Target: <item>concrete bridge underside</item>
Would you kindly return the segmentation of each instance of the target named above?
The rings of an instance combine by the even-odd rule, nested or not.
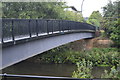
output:
[[[36,55],[44,52],[51,49],[67,43],[82,39],[88,38],[92,38],[93,37],[93,33],[87,32],[83,32],[81,33],[73,33],[61,35],[57,36],[49,37],[37,40],[35,40],[19,44],[10,46],[8,47],[3,48],[2,55],[2,69],[9,66],[19,62],[28,58],[32,57]]]

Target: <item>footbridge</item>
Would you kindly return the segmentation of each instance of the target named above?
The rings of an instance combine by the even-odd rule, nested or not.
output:
[[[9,66],[14,64],[31,57],[46,51],[64,44],[78,40],[83,39],[89,38],[93,38],[95,36],[95,32],[96,30],[95,26],[85,23],[78,22],[65,20],[58,20],[34,19],[2,19],[2,37],[0,43],[2,46],[2,65],[1,69],[2,69]]]

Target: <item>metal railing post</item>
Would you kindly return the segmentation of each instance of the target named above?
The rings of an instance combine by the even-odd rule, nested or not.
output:
[[[36,20],[36,36],[38,36],[38,20]]]
[[[2,22],[2,25],[1,25],[1,32],[2,34],[1,34],[1,43],[4,43],[4,41],[3,41],[3,22]],[[3,20],[2,20],[3,21]]]
[[[31,30],[30,23],[30,19],[27,21],[29,21],[28,25],[29,33],[30,39],[31,37]]]
[[[68,33],[69,31],[69,26],[70,28],[69,22],[68,20],[67,24],[68,28]]]
[[[64,26],[63,25],[63,19],[62,22],[62,29],[63,33],[64,31],[63,27],[66,27]]]
[[[49,34],[48,25],[49,20],[47,20],[47,34]]]
[[[6,74],[3,74],[2,76],[2,80],[7,80],[7,78]]]
[[[52,35],[54,31],[54,20],[52,23]]]
[[[12,38],[13,42],[15,42],[15,38],[14,31],[14,21],[12,19],[12,32],[11,30]]]
[[[2,31],[1,40],[2,38],[1,43],[4,43],[3,38],[3,33]]]
[[[71,26],[71,20],[69,23],[69,32],[71,29],[72,24]]]

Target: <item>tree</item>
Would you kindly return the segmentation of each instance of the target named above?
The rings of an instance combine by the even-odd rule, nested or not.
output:
[[[100,27],[100,23],[102,19],[102,16],[99,11],[93,11],[88,20],[87,19],[87,23],[92,24],[98,27]]]
[[[111,1],[104,7],[103,8],[104,18],[103,23],[104,24],[102,24],[105,29],[106,35],[111,39],[112,39],[117,47],[120,47],[120,5],[119,7],[120,1],[116,1],[112,3]]]
[[[81,13],[79,13],[71,11],[66,10],[65,12],[65,16],[64,19],[67,20],[75,21],[82,22],[84,21],[84,19]]]
[[[15,3],[11,2],[4,2],[3,5],[3,18],[36,18],[47,19],[45,18],[50,19],[48,18],[53,19],[60,18],[60,13],[58,12],[64,12],[64,8],[62,8],[62,5],[66,5],[64,3],[60,2],[13,2]]]
[[[78,21],[82,21],[83,19],[82,15],[81,14],[77,14],[77,18],[76,16],[76,13],[75,12],[67,11],[63,10],[67,7],[65,3],[61,2],[3,2],[3,8],[2,6],[3,12],[3,18],[18,18],[22,19],[23,18],[28,19],[32,18],[33,19],[39,19],[37,18],[44,19],[60,19],[69,20]]]

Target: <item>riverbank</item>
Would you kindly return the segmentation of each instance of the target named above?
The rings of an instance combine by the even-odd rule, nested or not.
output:
[[[50,65],[55,64],[63,64],[70,65],[68,64],[72,65],[71,64],[77,65],[77,70],[74,71],[72,77],[81,78],[118,78],[118,74],[120,70],[116,68],[119,68],[120,64],[120,60],[119,60],[120,55],[116,48],[94,48],[88,51],[80,51],[82,52],[78,51],[69,51],[67,50],[62,52],[62,54],[58,48],[57,50],[59,51],[53,50],[53,51],[42,54],[39,56],[37,56],[37,61],[34,63],[40,64],[41,64],[41,65],[45,63]],[[96,69],[94,68],[98,67],[97,71],[102,72],[100,73],[95,73],[94,69]],[[94,73],[92,72],[93,70],[94,72]],[[62,47],[61,49],[63,49]],[[106,69],[107,67],[107,71]],[[69,66],[68,67],[69,69]],[[81,73],[83,74],[80,74]]]
[[[87,42],[88,42],[86,45],[85,40],[76,41],[75,43],[66,44],[66,45],[59,47],[56,48],[43,53],[31,59],[26,60],[29,61],[43,64],[44,63],[62,64],[76,64],[77,66],[77,70],[73,72],[73,77],[82,78],[95,78],[97,77],[92,76],[92,71],[94,68],[99,66],[104,68],[105,67],[109,67],[112,69],[108,70],[104,70],[102,74],[100,74],[98,75],[100,76],[96,78],[119,78],[118,77],[120,74],[120,70],[116,69],[120,66],[120,53],[117,48],[111,47],[112,44],[113,46],[113,42],[111,40],[104,38],[103,39],[99,38],[94,38],[96,39],[88,39]],[[94,75],[96,75],[95,73]]]

